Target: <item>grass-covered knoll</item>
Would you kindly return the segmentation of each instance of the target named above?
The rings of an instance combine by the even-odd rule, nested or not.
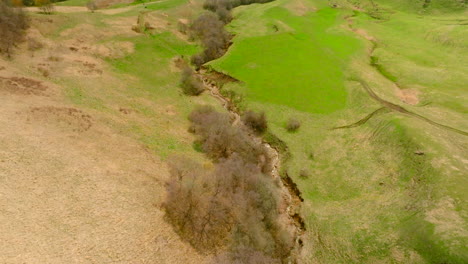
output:
[[[230,29],[237,35],[230,51],[221,59],[210,64],[216,69],[236,77],[243,83],[224,87],[243,94],[243,108],[266,111],[270,130],[288,145],[290,157],[281,168],[295,180],[305,200],[303,212],[307,223],[307,239],[304,250],[305,260],[311,263],[462,263],[468,262],[466,219],[466,158],[468,154],[466,136],[434,126],[422,120],[389,110],[380,112],[362,125],[346,129],[332,129],[354,123],[383,106],[368,95],[358,80],[366,82],[379,97],[438,122],[467,132],[466,106],[466,36],[463,17],[457,9],[437,8],[434,0],[434,8],[423,15],[410,8],[411,0],[395,9],[389,1],[375,1],[379,7],[378,12],[369,8],[369,1],[336,1],[342,9],[330,9],[321,1],[301,1],[309,11],[301,14],[288,7],[293,1],[280,1],[262,5],[255,5],[239,8]],[[301,127],[295,132],[288,132],[284,126],[291,117],[301,121]],[[356,10],[351,10],[353,3],[363,4]],[[307,51],[305,42],[313,48]]]
[[[344,80],[343,71],[353,52],[360,49],[360,45],[357,40],[336,26],[338,19],[338,11],[331,9],[326,9],[303,16],[296,16],[283,7],[276,7],[273,2],[259,17],[255,9],[247,9],[239,14],[239,19],[234,21],[231,26],[237,35],[233,45],[224,57],[211,64],[215,69],[227,72],[234,77],[244,81],[249,88],[247,95],[249,100],[260,101],[280,105],[285,105],[303,111],[318,113],[328,113],[345,107],[347,93],[344,87]],[[260,32],[260,36],[249,36],[250,32],[254,32],[258,27],[258,19],[262,25],[266,25],[265,32]],[[250,27],[245,37],[241,28]]]

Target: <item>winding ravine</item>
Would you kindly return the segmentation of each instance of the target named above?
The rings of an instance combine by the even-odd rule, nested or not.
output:
[[[282,177],[279,172],[281,160],[280,157],[280,151],[260,137],[250,134],[253,140],[257,142],[261,142],[269,154],[272,165],[272,169],[269,174],[273,179],[278,181],[280,186],[283,201],[286,205],[286,214],[282,215],[287,222],[289,227],[292,227],[295,244],[291,257],[293,258],[292,263],[296,263],[298,261],[294,258],[299,255],[303,244],[302,236],[305,231],[305,223],[300,213],[301,204],[303,200],[300,193],[292,179],[287,175]],[[197,71],[197,76],[200,78],[212,97],[218,100],[228,112],[233,120],[233,124],[242,124],[242,120],[237,108],[231,100],[220,93],[220,89],[215,81],[211,79],[204,69]]]

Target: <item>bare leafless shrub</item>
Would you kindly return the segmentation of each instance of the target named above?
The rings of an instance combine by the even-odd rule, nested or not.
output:
[[[21,42],[24,41],[25,31],[29,26],[29,19],[23,11],[19,8],[13,8],[7,5],[4,1],[0,1],[0,53],[2,53],[9,57],[11,57],[14,47]]]
[[[177,26],[178,31],[183,34],[187,34],[188,29],[188,25],[185,23],[181,21],[178,21]]]
[[[201,94],[205,89],[203,83],[198,76],[195,75],[193,70],[189,67],[187,66],[182,70],[181,79],[181,83],[180,85],[183,91],[186,95],[190,95],[195,96]]]
[[[309,178],[310,174],[308,170],[306,169],[301,169],[299,173],[299,177],[303,179],[305,179]]]
[[[228,115],[217,112],[211,107],[207,106],[203,106],[195,110],[190,114],[189,119],[192,123],[192,130],[198,135],[203,151],[210,157],[215,160],[219,160],[230,156],[235,153],[241,156],[244,160],[253,164],[257,164],[265,172],[270,170],[271,162],[268,154],[264,146],[259,142],[255,142],[249,135],[245,127],[239,126],[233,126]]]
[[[218,58],[222,56],[225,52],[229,44],[231,36],[224,28],[224,24],[215,14],[211,13],[204,13],[194,21],[190,28],[190,30],[192,37],[200,40],[204,49],[202,53],[198,55],[197,54],[198,58],[192,60],[197,62],[196,66]]]
[[[232,218],[220,192],[220,183],[210,180],[210,175],[199,165],[189,160],[183,159],[171,161],[170,167],[171,177],[166,186],[167,194],[166,199],[163,205],[166,211],[167,216],[178,232],[196,248],[200,250],[214,249],[222,245],[224,241],[229,234]]]
[[[86,6],[88,9],[89,10],[93,13],[98,9],[98,7],[95,0],[91,0],[87,2],[86,5]]]
[[[219,20],[223,22],[225,24],[227,24],[232,21],[233,18],[231,13],[227,8],[223,7],[222,8],[218,8],[216,11],[216,13],[218,16]]]
[[[242,120],[245,125],[250,128],[257,133],[261,134],[265,132],[267,129],[267,123],[266,116],[264,112],[262,112],[246,111],[242,117]]]
[[[50,0],[34,0],[35,5],[38,6],[42,13],[45,14],[49,15],[53,12],[55,8],[54,9],[53,2]]]
[[[286,128],[289,132],[293,132],[297,131],[300,127],[301,126],[301,122],[298,120],[294,118],[290,118],[287,122],[286,124]]]
[[[263,3],[270,2],[273,0],[206,0],[203,5],[203,8],[210,11],[215,12],[220,9],[223,8],[230,10],[233,8],[243,5],[247,5],[255,3]]]
[[[240,2],[240,0],[206,0],[203,5],[203,8],[212,12],[216,12],[218,9],[222,9],[223,8],[229,10],[230,10],[234,7],[238,6]]]
[[[256,165],[243,161],[241,156],[235,154],[227,159],[221,160],[212,171],[205,171],[198,165],[186,160],[179,160],[171,164],[171,178],[167,184],[167,198],[163,205],[171,222],[175,225],[177,231],[196,248],[202,251],[209,251],[228,246],[235,252],[239,249],[247,248],[252,250],[240,253],[239,257],[247,257],[253,260],[260,258],[268,259],[281,258],[290,250],[291,238],[278,236],[282,228],[277,221],[279,191],[270,178],[262,174]],[[230,258],[238,258],[235,254]]]
[[[198,70],[205,62],[205,60],[203,54],[196,54],[191,57],[191,61],[192,65],[194,65]]]

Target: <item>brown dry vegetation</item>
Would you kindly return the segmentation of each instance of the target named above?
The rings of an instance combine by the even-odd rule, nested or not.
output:
[[[242,116],[242,120],[245,125],[250,128],[255,132],[259,134],[260,134],[264,133],[267,129],[268,127],[265,113],[263,112],[246,111]]]
[[[215,260],[224,263],[276,263],[289,258],[293,245],[293,238],[280,221],[280,189],[271,176],[270,159],[263,145],[255,142],[242,124],[238,125],[231,124],[228,114],[217,113],[213,108],[205,106],[195,110],[189,118],[192,123],[191,131],[198,135],[203,151],[215,161],[214,169],[205,169],[200,165],[186,159],[174,159],[171,168],[171,177],[167,184],[167,197],[164,206],[169,220],[183,238],[200,251],[220,254]]]
[[[212,108],[208,106],[204,106],[197,109],[190,114],[189,119],[192,123],[190,130],[199,136],[199,141],[204,152],[211,158],[216,161],[227,158],[235,153],[240,156],[245,161],[259,166],[263,172],[267,172],[271,171],[270,166],[271,166],[268,154],[262,144],[253,140],[244,126],[235,126],[231,124],[229,115],[217,112]]]
[[[164,213],[159,207],[163,200],[164,182],[169,175],[168,167],[158,154],[150,150],[132,135],[125,132],[125,124],[130,123],[145,126],[149,118],[134,109],[132,104],[144,105],[158,114],[157,119],[165,123],[174,119],[180,110],[169,102],[158,104],[133,94],[125,94],[122,87],[130,87],[135,77],[130,75],[123,79],[118,78],[102,58],[118,58],[133,51],[133,47],[126,42],[101,43],[102,39],[117,36],[132,37],[131,24],[122,25],[126,18],[110,18],[105,29],[99,29],[86,23],[73,26],[62,32],[56,28],[69,21],[67,16],[57,12],[50,16],[34,15],[30,30],[24,32],[24,38],[35,42],[30,45],[18,45],[11,59],[0,58],[0,190],[1,196],[0,263],[204,263],[206,258],[197,253],[191,246],[183,242],[164,219]],[[181,140],[191,137],[184,125],[174,122],[170,127],[170,133],[180,135]],[[87,93],[92,94],[98,104],[92,109],[85,104]],[[70,92],[78,91],[74,102],[70,97]],[[44,77],[41,70],[49,72],[48,78]]]

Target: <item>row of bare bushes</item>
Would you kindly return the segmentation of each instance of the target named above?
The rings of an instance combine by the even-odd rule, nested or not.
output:
[[[259,139],[254,136],[263,134],[267,129],[266,114],[250,111],[244,112],[241,122],[231,120],[229,114],[215,111],[212,107],[203,106],[194,110],[189,117],[191,124],[189,131],[197,135],[196,145],[214,162],[212,167],[203,166],[185,158],[173,158],[170,163],[170,178],[167,184],[167,196],[163,206],[169,221],[181,236],[200,252],[215,254],[214,263],[231,263],[262,264],[287,262],[294,244],[294,239],[287,229],[286,224],[280,221],[280,211],[281,195],[279,180],[271,177],[272,165],[271,155]],[[205,63],[223,56],[229,47],[232,35],[223,27],[232,20],[231,9],[237,6],[257,2],[266,2],[270,0],[207,0],[203,8],[209,11],[202,14],[187,28],[183,28],[190,38],[199,40],[203,49],[201,53],[192,56],[191,63],[198,69]],[[182,71],[181,86],[186,95],[198,95],[204,90],[202,81],[190,67],[186,66]]]
[[[214,162],[213,168],[207,168],[184,158],[174,158],[170,163],[171,177],[167,184],[167,196],[164,206],[168,218],[180,235],[201,252],[213,253],[217,256],[214,261],[218,263],[280,263],[288,257],[293,246],[293,239],[279,220],[280,191],[279,184],[268,174],[271,170],[271,162],[269,154],[261,142],[257,142],[251,135],[252,130],[241,123],[233,124],[227,114],[217,112],[212,107],[204,106],[193,111],[190,116],[191,126],[190,131],[196,134],[202,149]]]

